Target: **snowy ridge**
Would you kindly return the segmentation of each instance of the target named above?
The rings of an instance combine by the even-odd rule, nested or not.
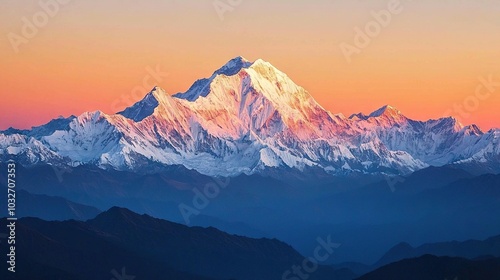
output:
[[[231,60],[207,78],[196,81],[186,92],[171,96],[159,87],[155,87],[134,105],[116,114],[108,115],[98,111],[52,122],[49,128],[39,127],[30,131],[10,130],[0,133],[1,162],[15,157],[27,165],[43,162],[64,165],[93,164],[100,167],[122,170],[146,170],[149,163],[168,165],[178,164],[211,176],[231,176],[256,173],[269,168],[292,168],[303,170],[307,167],[321,168],[329,173],[342,174],[352,172],[406,174],[430,165],[476,163],[498,168],[500,160],[499,130],[483,133],[476,125],[464,126],[451,117],[423,122],[408,119],[396,108],[385,106],[368,115],[359,113],[347,118],[342,115],[334,115],[322,108],[305,89],[295,84],[287,75],[261,59],[250,62],[240,56]]]

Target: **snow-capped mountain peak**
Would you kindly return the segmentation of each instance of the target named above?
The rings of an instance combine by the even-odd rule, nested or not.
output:
[[[231,76],[237,74],[241,69],[250,67],[253,63],[244,58],[240,56],[237,57],[232,59],[220,68],[214,72],[214,75],[221,74],[223,74],[227,76]]]
[[[350,115],[348,119],[355,120],[353,121],[365,120],[369,118],[369,115],[366,115],[362,113],[357,113]]]
[[[191,101],[194,101],[200,97],[206,97],[210,91],[210,85],[215,78],[220,75],[231,76],[235,75],[243,69],[250,67],[253,63],[240,56],[232,59],[222,66],[222,67],[215,71],[213,73],[209,78],[205,78],[197,80],[186,92],[182,93],[178,93],[174,95],[175,97]]]
[[[112,116],[98,111],[85,113],[75,118],[59,119],[32,130],[11,130],[0,132],[0,161],[17,156],[21,162],[36,164],[43,162],[51,164],[93,164],[102,168],[113,168],[121,170],[145,171],[149,162],[166,165],[179,164],[207,175],[229,176],[259,172],[267,168],[294,168],[300,170],[309,167],[319,168],[331,173],[360,172],[378,172],[404,174],[431,165],[458,164],[480,162],[481,166],[490,162],[489,168],[500,171],[500,156],[499,129],[484,133],[475,125],[465,127],[452,117],[422,122],[409,119],[396,108],[386,105],[368,115],[358,113],[347,119],[341,115],[332,114],[319,105],[307,91],[293,82],[286,74],[262,59],[251,62],[241,57],[236,57],[214,72],[210,77],[196,81],[187,91],[172,96],[160,87],[154,87],[142,100]]]
[[[401,119],[405,119],[406,117],[396,108],[389,105],[384,105],[384,106],[378,109],[367,115],[360,113],[353,114],[348,118],[355,121],[365,121],[371,118],[383,118],[396,120]]]
[[[483,135],[484,133],[477,125],[474,124],[470,125],[469,125],[462,128],[463,133],[470,136],[471,135],[477,135],[475,136]]]
[[[155,108],[159,105],[158,100],[153,93],[158,88],[156,87],[149,93],[140,101],[120,112],[117,114],[120,114],[127,118],[131,119],[137,122],[142,120],[153,113]]]
[[[371,117],[383,117],[381,116],[396,118],[402,116],[401,112],[397,109],[389,105],[386,105],[382,107],[373,112],[368,116]]]
[[[364,129],[375,126],[381,128],[386,128],[394,126],[403,126],[408,124],[409,119],[405,116],[397,109],[389,105],[385,105],[368,115],[361,113],[350,115],[349,119],[355,122],[359,126],[364,127]]]

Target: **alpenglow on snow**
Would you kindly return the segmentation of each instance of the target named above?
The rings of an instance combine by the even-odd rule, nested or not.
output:
[[[90,164],[101,168],[134,171],[147,170],[147,164],[166,165],[181,165],[207,175],[228,176],[257,173],[270,168],[291,168],[299,171],[308,168],[318,168],[333,174],[345,174],[350,172],[404,174],[433,165],[439,166],[450,164],[472,166],[481,170],[500,172],[500,129],[483,132],[475,125],[464,126],[451,117],[422,122],[408,119],[394,107],[385,106],[368,115],[359,113],[347,118],[340,114],[332,114],[319,105],[305,89],[297,85],[285,74],[266,61],[259,59],[253,62],[237,56],[207,78],[196,81],[186,92],[171,95],[156,86],[141,100],[119,113],[87,112],[77,117],[61,118],[30,130],[9,129],[0,133],[0,160],[4,162],[12,158],[25,165],[44,163],[71,166]]]

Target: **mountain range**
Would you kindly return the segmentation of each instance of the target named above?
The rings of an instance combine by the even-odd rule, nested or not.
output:
[[[494,236],[484,240],[469,240],[461,242],[457,241],[424,244],[417,247],[413,247],[409,244],[404,242],[397,245],[390,249],[375,265],[378,267],[403,259],[408,259],[422,256],[428,254],[439,256],[461,257],[468,259],[474,259],[488,257],[493,257],[500,258],[500,236]]]
[[[431,280],[454,280],[465,279],[484,280],[499,279],[500,275],[500,258],[489,258],[473,260],[456,257],[439,257],[431,255],[425,255],[417,258],[405,259],[388,265],[362,276],[355,280],[397,280],[401,279],[418,280],[422,279]]]
[[[449,167],[429,167],[398,179],[392,188],[384,178],[375,175],[349,176],[332,176],[315,180],[294,178],[291,183],[287,175],[275,178],[258,174],[237,176],[229,179],[229,184],[196,215],[190,215],[188,226],[212,226],[229,233],[258,238],[276,238],[289,244],[306,256],[314,249],[316,237],[331,235],[342,245],[330,259],[329,263],[356,262],[374,264],[390,248],[401,242],[417,245],[452,240],[483,239],[500,233],[500,175],[487,174],[476,176],[462,170]],[[82,204],[104,210],[114,206],[125,207],[135,212],[179,223],[187,224],[179,207],[183,204],[194,207],[195,189],[202,190],[209,184],[217,184],[218,180],[180,166],[154,174],[139,174],[127,171],[105,170],[94,166],[84,165],[70,168],[63,172],[48,165],[25,167],[19,165],[16,170],[19,199],[19,211],[36,204],[43,208],[24,211],[25,215],[54,220],[64,217],[79,219],[74,213],[85,213]],[[6,187],[7,178],[6,165],[0,163],[0,186]],[[70,203],[63,204],[47,199],[46,195],[66,199]],[[36,195],[28,201],[22,190]]]
[[[331,174],[370,173],[403,175],[431,166],[457,165],[479,174],[500,172],[500,129],[484,132],[474,125],[464,126],[452,117],[422,121],[408,119],[397,109],[387,105],[367,115],[361,113],[346,117],[341,114],[333,114],[321,107],[305,89],[297,85],[285,74],[266,61],[260,59],[251,62],[241,57],[235,57],[207,78],[198,80],[185,92],[171,95],[156,86],[140,101],[118,113],[108,114],[98,111],[84,113],[79,116],[61,117],[41,126],[28,130],[10,129],[0,132],[0,161],[14,160],[26,166],[44,163],[60,168],[85,164],[105,169],[139,172],[149,172],[167,166],[180,165],[210,176],[233,176],[258,173],[270,170],[291,169],[295,170],[318,169]]]
[[[448,257],[448,262],[452,258],[461,258],[464,263],[470,265],[475,261],[483,261],[496,259],[497,262],[500,261],[500,236],[498,235],[482,240],[474,240],[428,243],[415,247],[405,242],[400,243],[388,250],[377,262],[372,265],[366,265],[358,263],[346,263],[334,265],[337,268],[344,268],[360,275],[368,274],[373,271],[390,271],[389,267],[399,267],[401,260],[409,260],[413,259],[413,263],[410,261],[406,262],[406,269],[410,269],[411,266],[416,266],[421,265],[423,260],[429,260],[434,255],[434,263],[428,261],[426,265],[434,265],[435,268],[449,266],[450,270],[455,270],[455,276],[459,276],[460,267],[453,268],[446,264],[445,258],[438,259],[437,257]],[[469,278],[477,279],[474,276]],[[401,276],[403,271],[399,271]],[[498,274],[500,270],[496,270]]]
[[[16,213],[17,217],[35,217],[46,220],[67,220],[71,219],[78,220],[85,220],[93,218],[101,212],[99,209],[89,206],[73,202],[62,197],[44,195],[42,194],[33,194],[20,188],[16,193],[16,198],[23,202],[17,205]],[[0,199],[7,202],[8,196],[7,192],[0,192]],[[0,217],[8,217],[8,209],[2,209],[0,212]]]
[[[3,268],[0,274],[3,279],[72,279],[184,279],[188,280],[217,279],[265,280],[279,279],[294,266],[301,266],[305,259],[290,246],[276,239],[254,239],[225,233],[214,228],[189,227],[144,215],[140,215],[124,208],[114,207],[85,222],[71,220],[67,221],[46,221],[35,218],[22,218],[16,222],[16,240],[23,240],[16,245],[17,267],[16,275]],[[356,275],[346,269],[336,270],[328,266],[316,265],[313,272],[310,270],[308,279],[329,279],[350,280]],[[0,243],[0,250],[7,251],[7,242]],[[7,255],[3,254],[0,260],[5,261]],[[7,219],[0,219],[4,224]]]
[[[124,208],[113,207],[86,221],[47,221],[36,218],[21,218],[16,224],[16,235],[19,241],[16,248],[17,270],[15,275],[5,270],[0,271],[1,279],[63,279],[184,279],[188,280],[217,279],[314,279],[362,280],[375,279],[399,279],[403,276],[409,279],[497,279],[500,275],[500,256],[499,235],[482,241],[476,240],[446,242],[426,244],[415,248],[405,243],[398,244],[386,253],[374,266],[366,267],[367,272],[357,272],[344,266],[336,265],[332,266],[320,265],[308,268],[304,266],[305,258],[290,246],[276,239],[261,238],[257,239],[228,234],[212,227],[189,227],[145,215],[140,215]],[[0,250],[7,251],[8,244],[0,240]],[[5,262],[6,255],[1,255],[0,260]],[[318,243],[322,246],[329,246],[329,243]],[[317,247],[327,251],[329,247]],[[294,270],[302,264],[302,269]],[[0,222],[7,223],[4,217]],[[293,270],[298,273],[286,273]]]

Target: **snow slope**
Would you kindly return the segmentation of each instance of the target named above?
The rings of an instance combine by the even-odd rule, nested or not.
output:
[[[484,133],[475,126],[463,126],[451,117],[423,122],[408,119],[394,107],[385,106],[368,115],[357,114],[347,118],[341,115],[334,115],[322,108],[305,89],[295,84],[287,75],[261,59],[252,62],[237,56],[207,78],[196,81],[186,92],[170,95],[157,86],[137,103],[121,112],[111,115],[100,112],[88,112],[76,117],[51,122],[50,127],[24,131],[12,129],[0,133],[0,160],[4,161],[10,158],[22,158],[24,164],[36,164],[42,162],[53,164],[93,164],[103,168],[112,168],[120,170],[144,170],[152,162],[165,165],[179,164],[211,176],[229,176],[259,172],[267,168],[294,168],[300,171],[307,167],[316,167],[335,174],[355,171],[369,173],[376,172],[404,174],[432,165],[462,163],[500,166],[499,130],[494,130]]]

